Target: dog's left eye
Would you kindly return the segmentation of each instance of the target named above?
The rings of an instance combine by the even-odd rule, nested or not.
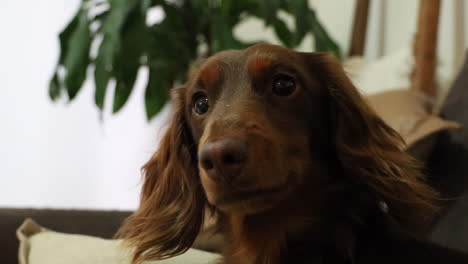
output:
[[[273,79],[272,86],[272,90],[275,95],[280,96],[288,96],[292,94],[295,90],[296,88],[296,84],[294,78],[288,75],[284,74],[277,74]]]
[[[205,114],[208,110],[209,108],[209,104],[208,97],[204,94],[199,94],[194,97],[193,106],[194,111],[198,114],[201,115]]]

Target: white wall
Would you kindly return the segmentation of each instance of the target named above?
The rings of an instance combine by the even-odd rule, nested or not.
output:
[[[57,35],[75,11],[80,0],[6,0],[0,10],[0,81],[0,206],[18,206],[131,209],[136,206],[138,199],[140,174],[139,169],[155,149],[161,127],[167,118],[168,110],[150,123],[146,121],[143,108],[143,81],[145,72],[141,72],[142,76],[126,107],[117,115],[104,114],[101,120],[93,104],[93,87],[89,82],[75,101],[69,104],[62,102],[53,105],[48,98],[46,87],[58,54]],[[372,4],[366,58],[372,60],[411,44],[416,22],[417,0],[373,0]],[[466,13],[465,0],[443,1],[440,28],[439,55],[442,62],[441,68],[444,75],[452,76],[456,70],[465,46],[466,21],[456,24],[455,19],[461,19],[454,14]],[[349,45],[354,0],[310,0],[318,10],[318,15],[332,35],[346,51]],[[244,38],[253,39],[265,32],[260,22],[251,21],[240,26],[236,32]],[[310,51],[310,39],[300,49]]]
[[[111,117],[105,113],[101,119],[93,103],[93,86],[89,82],[73,103],[62,102],[54,104],[49,100],[46,87],[58,55],[58,46],[57,35],[76,10],[79,0],[51,0],[43,1],[12,0],[5,1],[0,11],[0,31],[2,35],[0,43],[0,74],[1,78],[0,115],[0,206],[68,207],[83,208],[113,208],[128,209],[137,206],[139,190],[140,174],[139,169],[155,149],[157,136],[164,117],[157,118],[150,123],[146,121],[143,106],[143,86],[140,82],[127,105],[120,114]]]
[[[393,53],[405,48],[412,48],[412,43],[416,29],[419,0],[371,0],[365,54],[365,58],[371,61],[379,58],[384,55]],[[443,78],[451,78],[458,69],[463,58],[468,36],[468,22],[465,17],[468,10],[468,5],[465,0],[442,0],[439,22],[438,54],[440,62],[438,69]],[[350,43],[355,4],[355,0],[309,0],[310,4],[315,7],[319,18],[332,36],[339,44],[347,55]],[[263,30],[260,22],[253,19],[239,26],[236,33],[245,40],[257,40],[259,35],[265,35],[267,40],[279,43],[274,37],[272,30]],[[299,49],[308,51],[312,45],[309,38]]]

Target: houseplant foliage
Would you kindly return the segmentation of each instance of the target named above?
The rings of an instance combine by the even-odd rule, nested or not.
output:
[[[57,65],[50,83],[49,94],[53,101],[65,95],[70,101],[74,99],[89,75],[93,75],[95,89],[94,102],[102,112],[110,81],[115,80],[112,109],[115,114],[124,106],[134,86],[140,67],[148,67],[149,76],[145,92],[145,106],[148,120],[159,112],[169,97],[169,89],[178,83],[183,82],[190,65],[195,60],[225,49],[240,49],[252,44],[244,42],[236,38],[233,33],[235,26],[248,17],[256,17],[263,21],[266,27],[272,27],[276,35],[283,45],[292,48],[297,47],[307,34],[313,34],[315,51],[330,51],[340,58],[340,49],[330,37],[318,20],[314,10],[309,7],[307,0],[94,0],[83,0],[77,12],[71,21],[59,35],[60,45],[60,53]],[[148,9],[160,8],[164,13],[164,17],[159,23],[147,24]],[[279,11],[283,11],[294,18],[293,26],[289,28],[283,17],[278,15]]]

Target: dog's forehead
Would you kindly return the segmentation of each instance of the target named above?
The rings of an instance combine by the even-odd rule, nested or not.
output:
[[[257,44],[245,49],[245,52],[248,56],[252,57],[259,56],[264,56],[274,58],[283,58],[293,56],[296,52],[294,51],[280,46],[268,44]]]
[[[246,71],[253,73],[261,71],[261,69],[266,68],[280,61],[284,63],[288,62],[293,63],[297,58],[296,52],[282,47],[268,44],[258,44],[243,50],[228,50],[217,53],[205,60],[201,65],[199,69],[199,78],[208,79],[210,80],[217,79],[221,73],[238,75]]]

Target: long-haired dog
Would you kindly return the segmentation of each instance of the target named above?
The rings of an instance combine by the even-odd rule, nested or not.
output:
[[[243,50],[221,52],[209,58],[190,74],[189,79],[183,86],[174,89],[173,105],[175,112],[158,150],[144,168],[144,184],[139,208],[124,224],[119,233],[134,248],[134,263],[149,259],[161,259],[181,254],[192,246],[203,224],[206,210],[216,218],[216,230],[225,236],[222,264],[381,263],[468,263],[468,259],[464,254],[432,244],[419,236],[435,214],[437,194],[424,182],[416,162],[402,150],[403,141],[398,134],[384,123],[364,101],[339,64],[331,55],[319,53],[301,53],[277,46],[262,44]]]

